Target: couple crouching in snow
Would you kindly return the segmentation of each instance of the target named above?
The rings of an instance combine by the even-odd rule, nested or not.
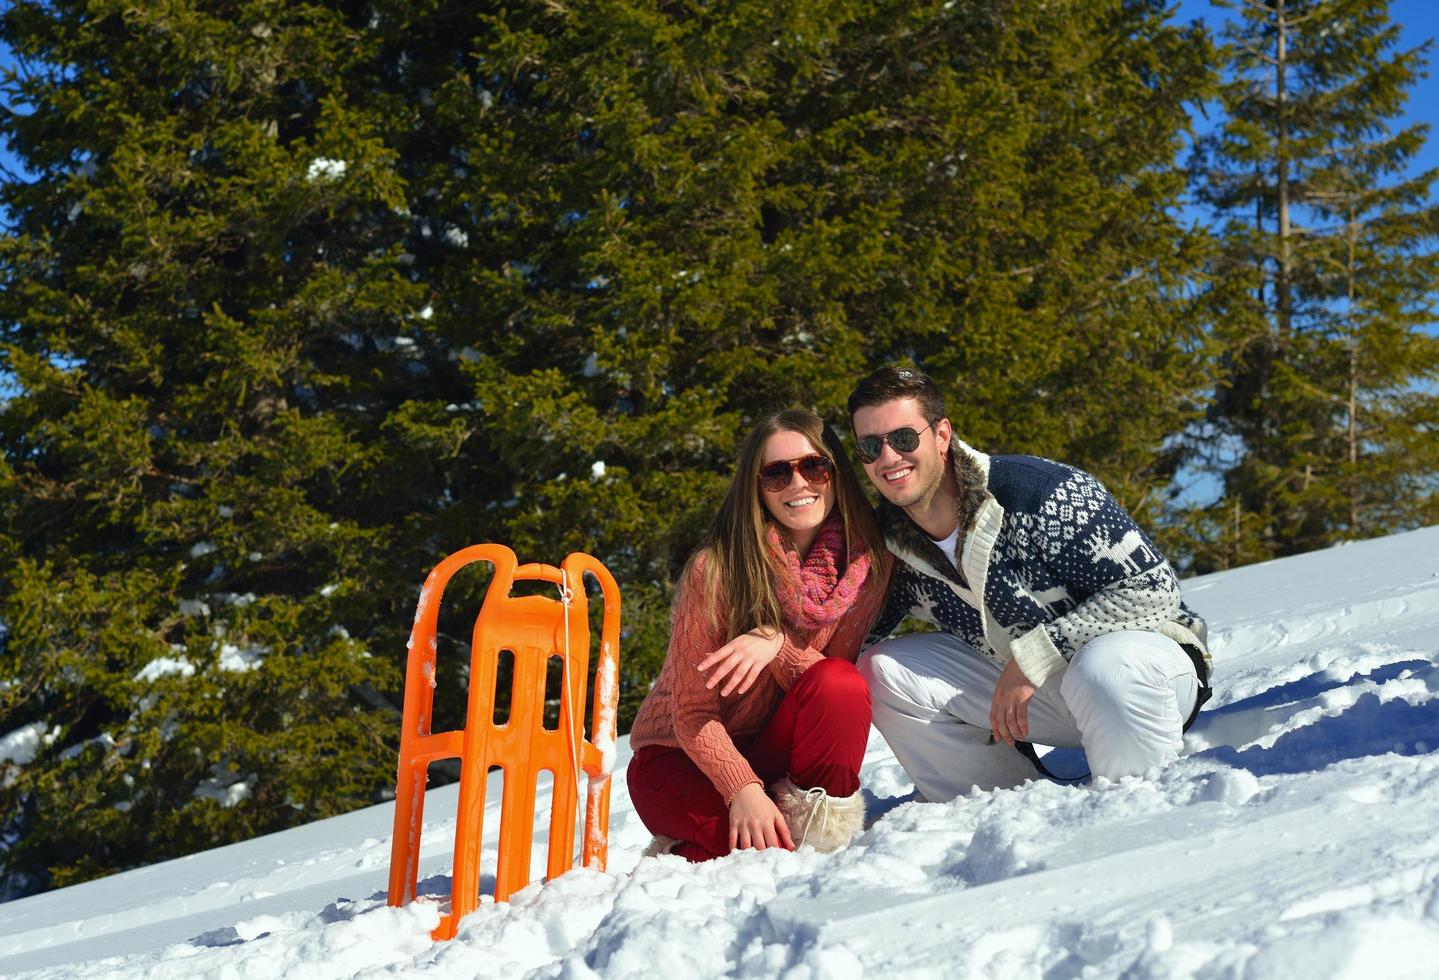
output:
[[[872,720],[925,801],[947,801],[971,789],[1015,786],[1036,773],[1030,743],[1083,748],[1094,776],[1118,779],[1176,759],[1183,734],[1209,693],[1204,623],[1182,604],[1176,575],[1148,538],[1095,478],[1072,467],[1031,456],[984,456],[954,437],[938,387],[920,371],[886,368],[861,381],[848,401],[858,454],[883,503],[873,513],[834,433],[810,411],[788,410],[762,418],[747,437],[722,508],[679,584],[667,661],[633,724],[628,784],[636,811],[655,838],[648,853],[672,852],[697,862],[747,848],[812,846],[827,851],[846,845],[865,824],[859,774]],[[933,622],[940,630],[884,640],[908,613]]]

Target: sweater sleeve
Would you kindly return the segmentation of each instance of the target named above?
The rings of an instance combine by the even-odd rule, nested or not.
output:
[[[701,583],[702,562],[697,562],[676,603],[668,652],[673,688],[671,703],[672,721],[677,743],[710,781],[727,805],[738,790],[751,783],[763,784],[735,745],[721,718],[719,688],[707,688],[697,664],[725,642],[711,620],[709,604],[713,600],[705,596]]]
[[[786,626],[784,630],[784,640],[779,652],[767,668],[782,690],[788,691],[792,684],[811,666],[825,656],[823,649],[807,644],[804,638],[792,627]]]
[[[892,566],[892,557],[886,551],[881,563],[870,580],[866,582],[857,601],[842,616],[834,628],[818,647],[805,644],[792,628],[786,626],[784,644],[769,668],[777,683],[786,691],[812,665],[825,657],[840,657],[853,663],[886,601]]]
[[[1094,502],[1089,508],[1077,508],[1077,528],[1064,545],[1044,551],[1043,561],[1051,573],[1079,601],[1064,612],[1013,640],[1010,651],[1028,680],[1037,686],[1063,670],[1082,645],[1103,634],[1128,629],[1153,629],[1179,615],[1181,599],[1180,585],[1172,568],[1130,516],[1097,480],[1087,474],[1077,472],[1069,483],[1080,484],[1085,496]]]
[[[867,646],[887,639],[907,616],[916,613],[915,574],[908,566],[896,562],[892,554],[885,551],[885,562],[888,581],[885,592],[880,598],[880,611],[863,644]],[[929,612],[928,618],[933,621],[933,613]]]

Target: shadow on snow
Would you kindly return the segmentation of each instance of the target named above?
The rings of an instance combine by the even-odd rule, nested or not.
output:
[[[1340,679],[1323,670],[1201,715],[1194,732],[1217,746],[1195,753],[1194,758],[1209,759],[1261,775],[1315,771],[1342,760],[1383,754],[1418,755],[1439,747],[1439,700],[1431,696],[1439,690],[1439,666],[1427,659],[1412,658]],[[1393,690],[1394,683],[1414,680],[1426,690],[1420,703],[1412,703],[1405,695],[1419,693],[1412,688]],[[1339,688],[1372,687],[1346,704]],[[1271,745],[1251,744],[1279,730]],[[1300,716],[1315,715],[1311,721]]]

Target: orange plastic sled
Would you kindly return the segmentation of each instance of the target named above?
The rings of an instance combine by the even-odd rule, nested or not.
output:
[[[483,543],[448,556],[431,572],[422,588],[409,644],[388,897],[390,906],[405,905],[415,898],[427,768],[433,761],[459,757],[461,769],[450,909],[432,934],[436,940],[454,937],[459,919],[479,905],[480,857],[487,778],[492,765],[505,770],[494,896],[498,902],[529,883],[537,779],[543,769],[554,775],[546,876],[553,879],[573,866],[579,771],[588,774],[582,865],[603,870],[606,864],[610,782],[615,747],[620,611],[619,587],[604,566],[587,554],[570,554],[559,568],[541,564],[518,565],[512,550],[501,545]],[[465,727],[458,731],[431,732],[436,672],[436,630],[441,594],[455,572],[475,561],[491,562],[495,571],[474,626]],[[604,597],[604,615],[590,738],[583,737],[583,722],[590,644],[584,574],[597,578]],[[564,659],[558,728],[546,731],[543,721],[547,668],[556,655]],[[509,717],[503,724],[493,722],[500,651],[513,655],[513,684]],[[543,581],[557,586],[561,599],[509,595],[516,580]]]

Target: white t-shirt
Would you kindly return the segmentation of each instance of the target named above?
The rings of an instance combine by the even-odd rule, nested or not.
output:
[[[955,568],[958,569],[959,565],[957,553],[958,544],[960,539],[960,531],[957,526],[955,531],[945,538],[941,540],[935,540],[935,544],[946,554]]]

